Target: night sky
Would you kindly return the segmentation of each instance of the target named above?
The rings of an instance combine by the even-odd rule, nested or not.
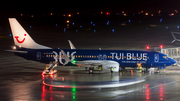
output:
[[[1,12],[8,13],[12,13],[16,12],[20,13],[29,12],[31,13],[36,12],[78,12],[76,11],[83,12],[91,12],[108,11],[112,11],[119,12],[123,10],[133,11],[144,10],[150,10],[148,11],[155,10],[175,10],[175,9],[179,10],[180,8],[180,1],[178,0],[85,0],[82,2],[83,1],[71,0],[63,0],[65,1],[59,0],[60,1],[54,0],[40,0],[42,1],[36,0],[26,0],[22,1],[12,0],[0,0],[0,6]]]

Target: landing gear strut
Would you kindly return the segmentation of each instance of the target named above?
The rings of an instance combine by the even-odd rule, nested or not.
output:
[[[148,73],[148,67],[146,67],[146,71],[144,72]]]

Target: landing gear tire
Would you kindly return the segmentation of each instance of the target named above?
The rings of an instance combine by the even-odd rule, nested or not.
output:
[[[93,70],[91,68],[89,71],[89,74],[93,74]]]

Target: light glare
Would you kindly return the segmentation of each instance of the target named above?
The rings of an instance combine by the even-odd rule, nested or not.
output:
[[[67,23],[69,23],[69,20],[67,20]]]

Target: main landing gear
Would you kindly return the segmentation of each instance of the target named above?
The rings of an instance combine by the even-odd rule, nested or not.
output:
[[[89,67],[89,74],[93,74],[94,68],[95,67]]]

